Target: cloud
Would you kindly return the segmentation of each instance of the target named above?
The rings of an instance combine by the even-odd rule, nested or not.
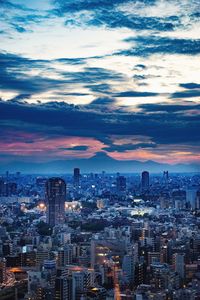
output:
[[[13,1],[0,0],[0,4],[4,10],[2,21],[5,25],[0,29],[4,33],[2,47],[12,53],[4,52],[0,54],[0,86],[2,99],[7,101],[0,101],[0,113],[2,157],[9,153],[11,158],[25,154],[26,158],[49,159],[64,157],[90,157],[100,150],[117,159],[154,159],[158,161],[165,160],[171,162],[175,160],[190,161],[198,159],[199,143],[200,108],[196,98],[200,96],[200,84],[196,81],[198,69],[198,54],[200,54],[200,41],[196,32],[199,20],[198,7],[199,1],[163,1],[145,0],[141,1],[123,0],[61,0],[51,1],[52,5],[43,7],[42,1],[29,6],[27,0]],[[45,59],[48,57],[56,57],[56,59]],[[27,46],[23,48],[25,39]],[[76,44],[77,36],[80,41]],[[63,52],[59,51],[60,44]],[[26,57],[19,54],[26,53]]]
[[[59,150],[66,150],[81,151],[87,151],[89,147],[87,146],[75,146],[73,147],[63,148],[59,148]]]
[[[190,90],[191,89],[200,89],[200,84],[194,83],[183,83],[179,85],[181,86],[179,87],[182,87]]]
[[[8,155],[15,158],[19,157],[22,158],[23,156],[27,158],[34,157],[38,161],[48,161],[52,159],[59,158],[72,158],[77,156],[84,158],[88,158],[92,156],[103,148],[104,144],[99,141],[92,138],[79,137],[67,136],[63,137],[53,136],[49,137],[38,133],[29,133],[18,131],[7,131],[6,134],[7,135],[6,139],[0,142],[1,155]],[[13,140],[13,134],[15,135]]]
[[[111,112],[103,113],[99,110],[89,110],[84,107],[70,105],[63,103],[51,103],[44,105],[25,105],[0,101],[1,120],[11,122],[14,128],[13,122],[20,122],[31,125],[32,130],[40,128],[40,125],[46,126],[45,129],[50,134],[81,136],[98,138],[103,141],[106,137],[117,134],[121,136],[139,135],[143,135],[151,137],[153,142],[160,143],[171,143],[196,142],[199,138],[198,124],[200,123],[200,118],[197,116],[188,116],[183,114],[177,115],[175,112],[184,108],[184,106],[171,109],[172,114],[167,114],[164,118],[162,114],[155,114],[156,110],[170,110],[170,106],[154,106],[150,105],[142,106],[143,111],[136,113],[123,111],[118,108],[112,110]],[[200,107],[194,107],[196,110]],[[57,121],[59,119],[59,128]]]
[[[7,53],[0,53],[0,63],[1,71],[0,80],[1,78],[0,86],[1,90],[14,91],[19,92],[19,95],[14,100],[22,100],[21,95],[28,95],[28,99],[33,95],[46,92],[55,91],[57,97],[68,96],[75,96],[77,97],[89,95],[88,88],[93,93],[109,93],[110,85],[106,82],[111,81],[115,82],[124,80],[124,75],[118,72],[109,69],[97,67],[87,67],[82,58],[72,59],[59,59],[59,63],[62,63],[74,66],[81,63],[81,69],[78,71],[64,71],[59,69],[60,65],[56,68],[52,65],[57,64],[58,60],[45,60],[24,58],[24,57]],[[79,85],[79,90],[81,85],[88,90],[83,92],[76,92],[75,89],[76,85]],[[69,90],[72,84],[73,90]]]
[[[145,92],[129,91],[125,91],[127,92],[123,92],[116,94],[115,93],[115,97],[151,97],[160,95],[157,93],[149,92]]]
[[[29,5],[24,5],[21,1],[17,1],[20,3],[18,3],[11,1],[2,0],[0,1],[1,9],[1,21],[3,25],[7,27],[6,32],[9,36],[12,36],[13,30],[21,34],[32,31],[32,26],[40,23],[46,19],[50,18],[49,17],[47,12],[41,12],[40,10],[34,9],[28,6]]]
[[[173,145],[160,145],[152,149],[152,148],[130,150],[126,150],[126,151],[122,153],[118,152],[112,152],[108,154],[112,157],[119,160],[123,159],[124,160],[135,160],[144,161],[151,160],[156,161],[162,163],[167,161],[167,162],[172,164],[184,162],[188,162],[199,163],[200,159],[199,150],[199,146],[195,147],[196,146],[180,145],[173,144]]]
[[[105,151],[111,156],[116,159],[134,159],[134,154],[136,159],[142,160],[155,159],[157,162],[162,160],[167,162],[184,161],[197,161],[198,155],[195,159],[195,153],[197,154],[200,149],[200,145],[196,142],[200,140],[200,134],[198,129],[200,124],[200,115],[194,116],[185,114],[186,109],[190,109],[189,105],[176,106],[169,107],[161,105],[153,106],[141,106],[142,112],[132,113],[121,110],[118,108],[102,112],[103,103],[101,109],[92,110],[86,106],[74,106],[64,103],[55,103],[32,105],[0,101],[1,129],[1,154],[20,155],[26,152],[26,158],[39,160],[43,159],[45,160],[74,157],[90,157],[99,151]],[[162,109],[164,113],[168,110],[168,114],[154,114]],[[18,135],[22,127],[25,134]],[[182,109],[183,109],[183,114],[176,114]],[[199,106],[192,107],[199,110]],[[165,160],[164,153],[168,153]]]
[[[187,90],[173,93],[171,96],[171,98],[175,99],[178,98],[187,98],[200,97],[200,88],[199,90],[191,89],[189,90]]]
[[[186,23],[184,17],[185,12],[190,16],[190,20],[188,26],[199,17],[195,14],[197,7],[197,3],[191,3],[189,7],[186,5],[182,5],[182,9],[175,11],[176,5],[179,5],[179,1],[169,2],[167,8],[169,13],[167,14],[162,13],[166,8],[160,8],[158,1],[150,0],[137,1],[135,2],[128,0],[109,0],[111,1],[103,0],[98,1],[90,0],[85,1],[81,0],[70,1],[54,0],[55,8],[53,12],[58,15],[66,18],[65,25],[80,26],[105,26],[111,28],[126,28],[138,31],[148,30],[165,31],[172,31],[179,27],[186,27]],[[157,14],[150,12],[154,10]]]
[[[160,104],[142,104],[138,106],[145,112],[158,112],[173,113],[182,112],[192,110],[196,110],[200,112],[200,104],[196,104],[192,103],[190,104],[186,103],[180,104],[167,104],[164,103]]]
[[[147,56],[155,54],[177,54],[192,55],[196,55],[200,53],[200,39],[185,39],[175,38],[156,36],[150,36],[146,35],[148,36],[139,36],[131,38],[126,39],[126,42],[132,43],[133,45],[130,49],[119,51],[118,54],[130,56]]]

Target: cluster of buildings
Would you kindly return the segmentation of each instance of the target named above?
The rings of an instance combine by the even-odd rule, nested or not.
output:
[[[55,177],[15,174],[7,174],[0,179],[0,299],[59,300],[120,300],[200,300],[200,174],[170,174],[166,171],[162,174],[150,174],[146,170],[141,174],[130,175],[126,174],[81,174],[79,169],[75,167],[73,176],[67,175]],[[15,189],[6,188],[15,185]]]

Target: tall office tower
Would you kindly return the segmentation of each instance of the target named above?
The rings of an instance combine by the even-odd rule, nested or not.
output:
[[[125,255],[123,258],[122,268],[124,276],[128,281],[131,287],[132,287],[134,281],[135,265],[134,260],[134,256],[132,255]]]
[[[79,186],[80,180],[80,169],[78,168],[74,168],[74,177],[73,175],[74,179],[73,177],[74,182],[74,186],[77,186],[75,187]]]
[[[188,187],[186,190],[186,202],[190,205],[191,209],[195,209],[196,208],[197,196],[197,189],[198,191],[197,187],[193,186],[195,187],[191,186],[193,187]]]
[[[173,256],[173,262],[175,271],[178,273],[181,279],[184,279],[185,275],[185,263],[184,254],[180,253],[175,253]]]
[[[42,273],[42,277],[49,286],[50,287],[53,289],[55,288],[56,271],[56,260],[48,259],[49,260],[44,260],[43,264]]]
[[[39,269],[43,266],[44,260],[48,260],[49,258],[50,252],[49,250],[44,248],[43,246],[39,246],[36,253],[36,267]]]
[[[163,180],[165,185],[168,184],[169,176],[169,172],[168,171],[164,171],[163,174]]]
[[[65,268],[58,268],[57,270],[57,274],[55,282],[55,299],[58,300],[67,300],[68,298],[68,289],[67,274],[67,270],[66,272]]]
[[[66,267],[64,266],[68,265],[72,264],[73,256],[73,245],[69,244],[68,244],[63,247],[58,249],[58,266],[61,267]]]
[[[142,190],[148,190],[149,188],[149,172],[147,171],[143,171],[142,174],[141,184]]]
[[[118,176],[116,180],[117,190],[119,192],[124,192],[126,189],[126,178],[123,176]]]
[[[199,209],[200,209],[200,190],[198,190],[197,193],[196,204],[196,208]]]
[[[0,263],[0,283],[4,283],[6,280],[6,276],[7,278],[6,273],[6,260],[5,258],[1,258]]]
[[[46,184],[46,192],[47,212],[47,221],[49,225],[53,226],[64,223],[65,211],[66,190],[66,184],[64,180],[60,178],[53,177],[53,178],[48,179],[47,183]]]
[[[5,192],[5,183],[3,179],[0,179],[0,196],[4,196]]]
[[[85,294],[88,286],[90,285],[89,282],[89,274],[83,270],[84,271],[73,272],[72,275],[72,300],[76,300],[81,299],[81,296]]]

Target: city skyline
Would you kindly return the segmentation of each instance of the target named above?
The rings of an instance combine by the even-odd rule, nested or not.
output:
[[[200,20],[198,11],[199,1],[195,0],[176,1],[154,0],[133,1],[127,0],[75,0],[71,1],[53,0],[36,1],[26,0],[2,0],[0,4],[1,13],[0,48],[1,81],[0,88],[0,173],[5,171],[46,172],[60,172],[66,163],[66,171],[77,167],[85,171],[105,169],[103,162],[106,161],[106,170],[123,172],[131,162],[133,172],[141,172],[141,170],[156,171],[198,172],[200,168],[200,151],[199,114],[200,84],[198,78],[200,66],[200,47],[199,30]]]

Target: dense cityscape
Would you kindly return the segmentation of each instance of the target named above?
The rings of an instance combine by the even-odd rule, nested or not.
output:
[[[200,0],[0,0],[0,300],[200,300]]]
[[[1,176],[0,187],[0,299],[15,300],[19,299],[34,300],[113,300],[200,300],[200,177],[198,173],[172,174],[165,171],[159,174],[154,174],[147,172],[128,174],[109,174],[105,172],[98,174],[82,174],[80,168],[75,168],[73,174],[48,176],[40,175],[26,175],[19,172],[12,174],[7,172]]]

